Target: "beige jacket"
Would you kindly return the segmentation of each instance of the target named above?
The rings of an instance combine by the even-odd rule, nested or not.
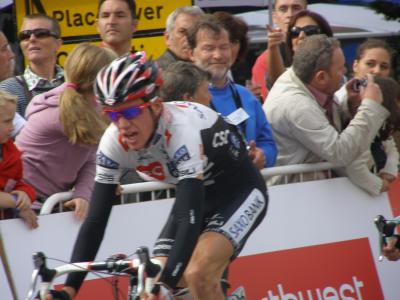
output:
[[[335,127],[331,125],[325,115],[325,111],[302,82],[295,74],[291,67],[275,82],[264,104],[263,108],[271,125],[278,150],[277,166],[327,161],[339,166],[346,166],[368,149],[384,120],[388,117],[389,113],[383,106],[370,99],[364,99],[356,115],[342,132],[341,123],[341,113],[339,105],[334,105],[333,111]],[[282,183],[282,176],[276,176],[269,181],[270,184]],[[292,176],[288,182],[298,182],[297,176]]]

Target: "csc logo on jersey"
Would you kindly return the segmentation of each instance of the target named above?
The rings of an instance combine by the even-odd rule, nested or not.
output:
[[[217,148],[225,145],[228,144],[228,139],[230,131],[227,129],[228,130],[221,131],[214,134],[212,142],[212,146],[215,148]]]

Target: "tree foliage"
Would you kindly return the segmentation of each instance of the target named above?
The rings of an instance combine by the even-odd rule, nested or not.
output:
[[[368,5],[372,8],[378,13],[380,13],[384,14],[386,19],[389,20],[398,20],[400,23],[400,1],[385,1],[379,0],[371,3]]]

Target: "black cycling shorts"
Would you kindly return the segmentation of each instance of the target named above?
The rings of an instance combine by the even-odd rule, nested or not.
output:
[[[234,253],[231,260],[238,256],[245,244],[248,238],[254,230],[261,222],[265,216],[268,202],[268,196],[264,180],[258,172],[252,172],[251,167],[242,173],[239,180],[231,177],[229,185],[214,185],[212,189],[206,188],[206,212],[203,217],[202,232],[207,232],[211,231],[223,234],[231,243],[234,249]],[[174,216],[170,215],[168,220],[155,244],[153,252],[154,256],[168,256],[171,248],[175,242],[183,243],[186,241],[175,241],[174,239],[177,227]]]

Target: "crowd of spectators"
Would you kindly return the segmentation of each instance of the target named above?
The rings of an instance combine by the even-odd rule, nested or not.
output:
[[[163,73],[164,86],[160,96],[166,101],[182,100],[199,102],[212,108],[238,127],[248,144],[249,154],[257,168],[328,161],[339,167],[336,174],[347,176],[357,185],[374,196],[388,190],[397,176],[399,155],[393,135],[400,128],[399,113],[399,84],[391,78],[393,51],[383,40],[368,40],[360,46],[353,67],[353,77],[347,81],[343,51],[328,22],[320,15],[307,9],[307,0],[276,0],[273,7],[273,23],[268,28],[268,47],[253,65],[252,84],[246,87],[236,83],[230,71],[237,61],[244,60],[248,46],[247,26],[244,21],[226,12],[206,14],[197,6],[180,7],[168,16],[165,33],[166,51],[156,60]],[[100,47],[83,44],[79,45],[71,52],[64,65],[65,71],[56,63],[58,49],[62,44],[60,26],[55,19],[39,14],[25,16],[18,34],[22,51],[27,64],[24,74],[13,74],[14,56],[3,33],[0,31],[0,158],[0,208],[18,208],[17,213],[33,228],[37,226],[37,219],[31,208],[32,201],[37,209],[43,201],[53,193],[68,190],[74,190],[74,198],[65,205],[74,208],[76,216],[81,219],[86,216],[93,180],[96,151],[99,139],[106,125],[95,104],[92,87],[97,71],[117,57],[125,55],[131,51],[131,39],[136,30],[138,22],[135,12],[135,2],[127,0],[99,0],[97,26],[102,42]],[[16,151],[22,151],[22,159],[12,163],[23,165],[16,176],[8,178],[15,184],[11,187],[4,168],[9,147]],[[131,170],[122,183],[141,182],[140,176]],[[270,179],[267,184],[282,184],[282,178],[278,176]],[[353,87],[363,78],[367,79],[358,91]],[[299,181],[294,175],[288,182]],[[7,124],[11,116],[14,126]],[[16,140],[17,150],[11,138]],[[11,107],[16,104],[16,113]]]

